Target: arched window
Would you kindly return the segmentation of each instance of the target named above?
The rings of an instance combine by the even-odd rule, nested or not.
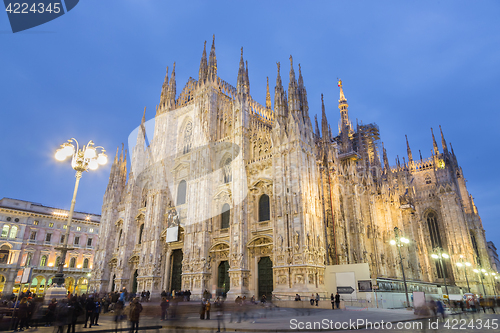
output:
[[[40,265],[41,267],[45,267],[47,264],[47,256],[45,255],[44,254],[41,258]]]
[[[427,215],[427,221],[431,239],[431,244],[433,249],[438,248],[442,248],[442,244],[439,230],[437,221],[437,217],[435,213],[430,211]]]
[[[186,196],[187,188],[187,184],[185,180],[183,180],[179,183],[178,187],[177,196],[177,205],[181,205],[186,203]]]
[[[9,255],[10,251],[10,247],[7,245],[2,245],[2,247],[0,249],[0,264],[8,264]]]
[[[83,268],[88,268],[89,266],[89,259],[87,258],[85,258],[83,262]]]
[[[270,220],[270,207],[269,196],[265,194],[264,194],[260,197],[259,202],[259,222],[263,221],[267,221]]]
[[[2,229],[1,237],[4,238],[6,238],[8,235],[10,226],[8,225],[4,225]]]
[[[189,152],[191,148],[192,142],[192,122],[188,122],[184,129],[183,148],[183,153],[185,154]]]
[[[140,225],[139,233],[139,237],[138,244],[141,244],[142,243],[142,239],[144,227],[144,223]]]
[[[428,174],[425,178],[425,183],[427,184],[431,184],[432,182],[431,178]]]
[[[221,219],[221,229],[224,229],[229,228],[230,222],[230,207],[228,203],[224,204],[222,208]]]
[[[18,227],[16,226],[12,226],[11,230],[10,228],[10,233],[9,238],[16,238],[17,236],[17,231]]]
[[[70,261],[69,267],[71,268],[75,268],[76,262],[76,258],[74,257],[73,256],[70,260]]]

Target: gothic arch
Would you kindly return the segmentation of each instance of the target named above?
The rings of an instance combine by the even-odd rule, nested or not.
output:
[[[180,154],[184,154],[188,153],[191,149],[192,148],[193,134],[193,122],[191,118],[190,117],[186,117],[183,121],[179,131],[178,140],[178,150]]]
[[[178,206],[186,203],[187,191],[187,184],[186,180],[181,180],[178,185],[177,188],[177,192],[176,205]]]
[[[440,248],[444,249],[443,244],[443,239],[441,236],[442,234],[440,226],[442,222],[441,216],[437,212],[437,211],[431,208],[429,208],[424,211],[423,216],[424,225],[426,225],[430,237],[431,243],[431,249]]]
[[[149,187],[147,183],[143,188],[141,196],[141,199],[139,207],[142,208],[146,207],[147,205],[148,187]]]
[[[220,163],[220,167],[222,170],[222,180],[224,184],[230,183],[232,180],[232,166],[231,164],[232,160],[232,156],[230,153],[226,153],[222,158]]]

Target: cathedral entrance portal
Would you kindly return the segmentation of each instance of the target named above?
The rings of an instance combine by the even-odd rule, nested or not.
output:
[[[228,291],[229,291],[230,286],[229,269],[229,265],[228,261],[221,261],[218,267],[218,285],[217,296],[226,296]]]
[[[182,273],[182,266],[183,254],[182,250],[178,249],[177,249],[172,252],[172,256],[171,261],[172,259],[171,280],[171,286],[170,290],[173,291],[181,291],[182,281],[181,277]]]
[[[260,298],[264,295],[266,296],[267,300],[271,300],[273,288],[273,277],[272,262],[269,256],[261,257],[258,263],[258,297]]]
[[[134,273],[133,278],[132,289],[132,293],[136,293],[137,291],[137,284],[138,286],[137,280],[138,274],[138,270],[135,270]]]

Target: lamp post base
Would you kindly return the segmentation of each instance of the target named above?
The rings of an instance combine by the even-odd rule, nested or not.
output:
[[[65,287],[57,285],[53,285],[55,286],[49,286],[46,291],[45,294],[44,300],[44,304],[49,304],[54,298],[59,301],[67,298],[67,291]]]

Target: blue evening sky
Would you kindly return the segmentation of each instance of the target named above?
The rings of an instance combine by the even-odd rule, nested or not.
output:
[[[240,47],[244,46],[244,59],[248,60],[251,96],[265,105],[265,83],[268,75],[273,92],[276,78],[276,62],[281,61],[283,83],[288,87],[289,55],[293,55],[296,74],[300,62],[308,95],[311,116],[321,113],[320,93],[324,93],[327,113],[332,129],[336,131],[339,118],[337,76],[343,80],[351,121],[377,122],[392,166],[397,155],[406,156],[405,133],[409,139],[415,157],[420,149],[424,158],[430,156],[432,145],[430,127],[438,134],[441,124],[447,141],[452,143],[483,221],[486,237],[500,247],[499,200],[498,146],[500,67],[500,1],[204,1],[86,0],[81,2],[72,11],[55,20],[24,32],[12,34],[6,13],[0,15],[0,94],[1,130],[0,197],[9,197],[38,202],[50,206],[69,209],[74,182],[74,172],[68,163],[57,163],[52,156],[59,145],[72,136],[83,142],[90,140],[107,148],[111,160],[116,150],[140,122],[145,105],[148,119],[154,118],[166,69],[176,62],[177,90],[178,94],[190,76],[197,78],[204,40],[210,47],[212,34],[216,34],[216,49],[219,77],[236,86]],[[75,210],[99,214],[110,171],[111,162],[105,167],[82,176]]]

